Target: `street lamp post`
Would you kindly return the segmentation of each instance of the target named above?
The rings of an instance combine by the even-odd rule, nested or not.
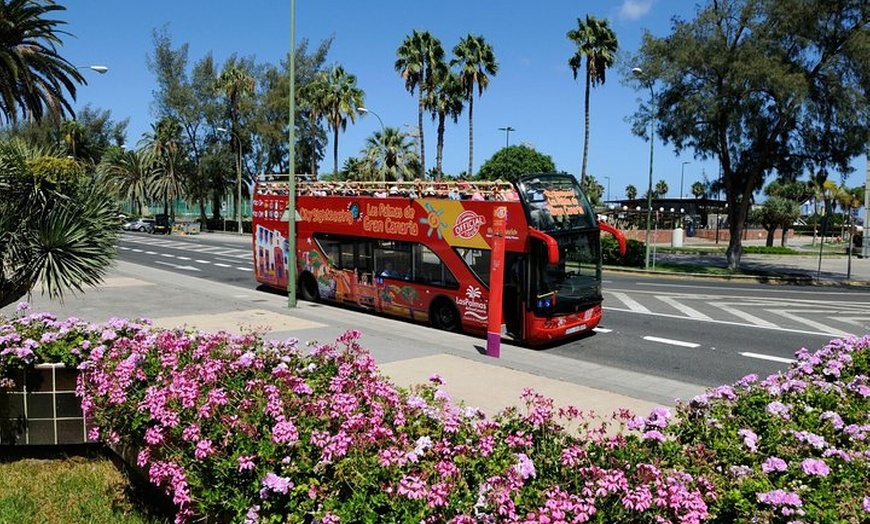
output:
[[[655,118],[654,105],[655,101],[652,81],[646,76],[641,68],[636,67],[632,69],[632,74],[646,84],[650,92],[650,148],[649,175],[647,197],[647,213],[645,243],[645,268],[649,270],[650,262],[650,234],[652,214],[652,192],[653,178],[654,156],[654,136]]]
[[[681,169],[680,190],[680,199],[684,198],[683,188],[684,172],[685,165],[692,163],[688,161],[683,161],[682,164]]]
[[[611,178],[608,176],[604,176],[603,178],[607,180],[607,185],[606,194],[607,200],[609,203],[610,199],[610,184]]]
[[[506,133],[506,143],[505,148],[509,147],[509,136],[510,132],[515,131],[516,129],[510,126],[506,126],[508,127],[501,127],[497,129]]]
[[[297,254],[296,231],[296,197],[295,152],[295,117],[296,113],[295,94],[295,56],[296,52],[295,39],[295,12],[296,0],[290,0],[290,41],[289,64],[289,82],[288,167],[289,176],[288,187],[288,235],[287,239],[288,245],[287,276],[288,308],[295,308],[297,304]]]
[[[360,107],[356,108],[359,113],[367,114],[365,113],[373,114],[378,120],[381,126],[382,130],[382,132],[385,132],[385,127],[383,122],[380,116],[375,112],[365,107],[360,106]]]
[[[229,133],[236,139],[237,143],[236,170],[236,188],[237,192],[236,197],[236,215],[238,226],[238,234],[243,235],[242,216],[241,173],[241,141],[238,135],[234,131],[221,127],[217,127],[216,130],[220,132]]]

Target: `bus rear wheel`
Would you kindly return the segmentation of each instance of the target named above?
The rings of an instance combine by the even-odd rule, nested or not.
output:
[[[447,299],[441,298],[434,301],[431,306],[430,311],[430,320],[433,326],[439,329],[447,331],[456,332],[460,331],[460,320],[458,311],[453,303]]]
[[[307,301],[315,302],[319,300],[319,292],[316,280],[310,273],[305,273],[300,276],[299,287],[300,293],[302,298]]]

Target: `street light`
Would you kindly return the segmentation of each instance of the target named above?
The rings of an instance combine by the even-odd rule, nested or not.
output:
[[[604,176],[603,178],[607,180],[607,192],[606,190],[607,201],[610,201],[610,180],[611,180],[609,176]]]
[[[241,236],[243,233],[242,221],[241,180],[241,141],[236,133],[226,128],[221,127],[217,127],[216,130],[225,133],[230,133],[237,141],[236,176],[237,193],[236,198],[236,209],[238,228],[238,232]]]
[[[633,75],[641,81],[645,82],[650,91],[650,147],[649,176],[647,196],[647,215],[645,241],[646,241],[645,254],[645,268],[649,270],[650,260],[650,233],[652,214],[652,195],[654,151],[654,137],[655,115],[654,108],[655,98],[651,79],[647,78],[642,69],[638,67],[632,69]]]
[[[108,67],[103,65],[91,65],[87,66],[80,66],[76,68],[79,69],[89,69],[100,74],[104,74],[108,72]]]
[[[378,120],[381,126],[383,132],[385,133],[385,127],[383,122],[381,118],[378,114],[373,111],[370,110],[365,107],[360,106],[357,109],[358,112],[363,114],[368,113],[373,114]]]
[[[506,143],[505,148],[509,147],[509,136],[510,132],[515,131],[516,129],[510,126],[506,126],[508,127],[501,127],[497,129],[506,133]]]
[[[683,199],[683,187],[684,173],[684,169],[685,165],[692,163],[689,161],[684,161],[682,162],[681,171],[680,192],[680,199]]]

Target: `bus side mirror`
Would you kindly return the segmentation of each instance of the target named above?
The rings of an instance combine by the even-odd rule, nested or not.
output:
[[[621,231],[614,227],[604,222],[599,221],[598,225],[600,230],[604,231],[613,235],[617,240],[619,247],[620,255],[624,256],[626,252],[626,240],[624,235]]]

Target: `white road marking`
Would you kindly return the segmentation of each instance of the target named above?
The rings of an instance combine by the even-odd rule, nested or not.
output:
[[[598,333],[609,333],[613,331],[610,329],[598,327],[594,328],[592,330]]]
[[[706,320],[711,320],[711,317],[692,308],[676,300],[675,298],[663,296],[657,296],[658,299],[676,309],[687,316],[691,318]]]
[[[248,272],[252,272],[253,270],[252,268],[248,267],[236,267],[236,269]]]
[[[226,268],[232,267],[228,264],[222,263],[214,263],[213,265],[217,267]]]
[[[765,327],[780,327],[773,323],[738,309],[731,307],[725,303],[715,302],[709,302],[709,304],[746,321],[754,325]]]
[[[195,262],[203,264],[211,264],[211,262],[206,260],[196,259]]]
[[[652,342],[656,342],[671,345],[682,347],[692,348],[696,348],[700,346],[700,344],[695,343],[663,338],[650,336],[644,336],[643,339]]]
[[[755,353],[749,352],[739,352],[741,356],[763,360],[776,362],[788,364],[792,364],[798,361],[791,359],[762,354]]]
[[[826,325],[791,313],[783,310],[767,309],[766,311],[797,322],[804,325],[818,329],[821,331],[828,331],[832,336],[841,337],[851,335],[851,334],[836,329]]]
[[[612,292],[613,297],[619,300],[629,308],[630,310],[635,312],[650,313],[650,310],[632,298],[627,295],[629,294],[618,292]]]
[[[176,257],[180,260],[188,261],[192,259],[189,257],[181,256]]]
[[[190,271],[201,271],[197,268],[192,266],[182,266],[177,264],[173,264],[168,262],[161,261],[157,260],[159,261],[155,261],[155,264],[158,264],[170,266],[175,268],[178,269]]]

